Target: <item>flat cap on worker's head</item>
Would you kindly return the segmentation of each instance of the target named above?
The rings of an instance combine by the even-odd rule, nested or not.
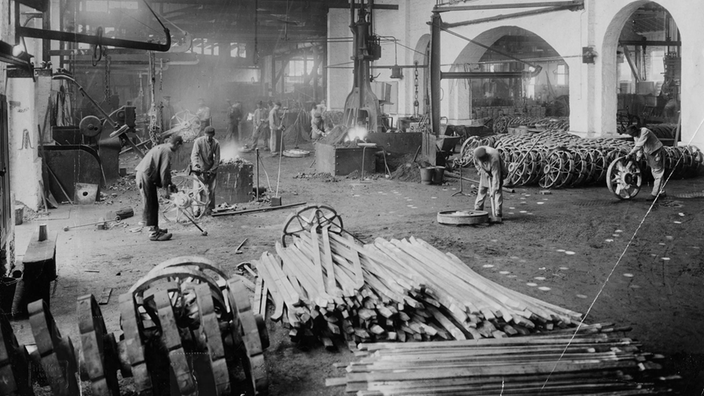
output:
[[[474,154],[475,158],[483,158],[487,155],[486,150],[484,147],[478,147],[474,150]]]
[[[626,134],[632,135],[638,133],[639,131],[639,127],[636,125],[629,125],[626,130]]]
[[[214,135],[215,134],[215,130],[214,127],[210,126],[206,127],[204,130],[205,135],[206,134],[210,134]]]
[[[183,140],[182,136],[178,135],[171,135],[171,137],[169,139],[169,143],[173,144],[174,145],[179,145],[183,144]]]
[[[279,101],[276,101],[275,104],[276,106],[280,106],[283,104]]]

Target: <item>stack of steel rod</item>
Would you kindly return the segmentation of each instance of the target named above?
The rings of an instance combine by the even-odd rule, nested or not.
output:
[[[346,377],[326,379],[327,386],[346,386],[346,392],[365,396],[394,395],[631,395],[671,393],[679,376],[663,376],[661,364],[657,363],[663,356],[642,352],[638,343],[624,336],[622,330],[607,326],[596,325],[583,327],[573,338],[574,331],[562,331],[540,336],[427,343],[388,343],[360,344],[360,360],[346,366]]]
[[[299,233],[291,246],[276,245],[277,255],[266,253],[255,263],[262,280],[255,291],[255,301],[266,302],[264,291],[270,292],[275,306],[272,320],[283,319],[291,328],[290,337],[316,336],[328,347],[334,347],[333,339],[344,339],[351,343],[386,340],[411,341],[448,339],[499,338],[569,327],[580,320],[580,314],[505,288],[477,274],[454,255],[443,253],[419,239],[389,241],[379,238],[372,244],[362,245],[352,239],[330,232],[324,227],[319,235],[315,230]],[[261,313],[266,308],[255,302]]]

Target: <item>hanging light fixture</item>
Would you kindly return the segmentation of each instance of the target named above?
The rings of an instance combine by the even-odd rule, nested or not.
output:
[[[394,38],[395,60],[395,65],[391,67],[391,78],[394,79],[402,79],[403,77],[402,69],[399,65],[398,67],[397,56],[397,42],[396,38]]]

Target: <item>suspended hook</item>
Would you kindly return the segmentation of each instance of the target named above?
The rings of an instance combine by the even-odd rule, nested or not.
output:
[[[93,48],[92,65],[95,67],[102,58],[103,52],[102,38],[103,34],[103,28],[98,26],[96,33],[96,37],[97,41]]]

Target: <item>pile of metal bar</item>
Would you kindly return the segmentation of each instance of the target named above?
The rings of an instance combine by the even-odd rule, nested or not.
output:
[[[359,345],[361,359],[346,366],[347,375],[342,378],[326,379],[327,386],[346,386],[346,392],[364,396],[399,395],[619,395],[671,394],[679,376],[663,376],[661,365],[656,362],[664,357],[641,351],[640,344],[628,338],[620,330],[609,326],[596,325],[583,327],[572,339],[574,331],[561,331],[540,336],[429,343],[380,343]]]
[[[286,247],[276,243],[276,255],[267,252],[255,263],[264,285],[255,290],[255,301],[265,301],[266,292],[271,293],[275,306],[272,319],[286,321],[291,327],[290,336],[297,340],[308,335],[318,337],[327,347],[334,347],[333,339],[344,339],[349,343],[388,340],[392,341],[500,338],[568,327],[580,320],[580,314],[511,290],[480,276],[454,255],[443,253],[420,239],[388,240],[377,238],[373,244],[362,245],[350,237],[346,238],[322,228],[296,234],[293,244]]]
[[[528,185],[537,184],[544,188],[556,188],[575,187],[604,182],[609,165],[618,157],[626,155],[632,148],[632,143],[621,139],[607,138],[585,139],[569,133],[560,131],[547,131],[535,134],[495,135],[483,138],[471,137],[463,144],[459,161],[460,166],[470,166],[473,162],[473,152],[476,147],[483,146],[495,147],[500,151],[502,158],[509,168],[509,175],[505,181],[506,185]],[[683,146],[673,147],[665,146],[664,164],[667,174],[673,171],[673,177],[680,178],[694,175],[704,160],[701,150],[694,146]],[[647,164],[644,158],[639,162],[640,169],[646,169]]]
[[[77,304],[78,327],[80,332],[80,348],[75,348],[71,339],[61,335],[46,303],[41,299],[28,305],[29,320],[36,345],[22,345],[18,343],[10,325],[4,317],[0,315],[0,395],[34,395],[31,379],[40,378],[48,384],[54,396],[72,396],[81,394],[81,381],[89,381],[93,396],[113,396],[121,394],[117,375],[134,378],[134,391],[141,395],[255,395],[266,391],[268,383],[263,351],[268,345],[268,336],[262,319],[253,315],[249,298],[250,292],[242,277],[226,278],[224,273],[210,261],[197,257],[181,257],[160,263],[126,293],[120,296],[121,333],[108,333],[98,302],[93,295],[79,296]],[[32,364],[41,375],[32,376],[29,370]]]

